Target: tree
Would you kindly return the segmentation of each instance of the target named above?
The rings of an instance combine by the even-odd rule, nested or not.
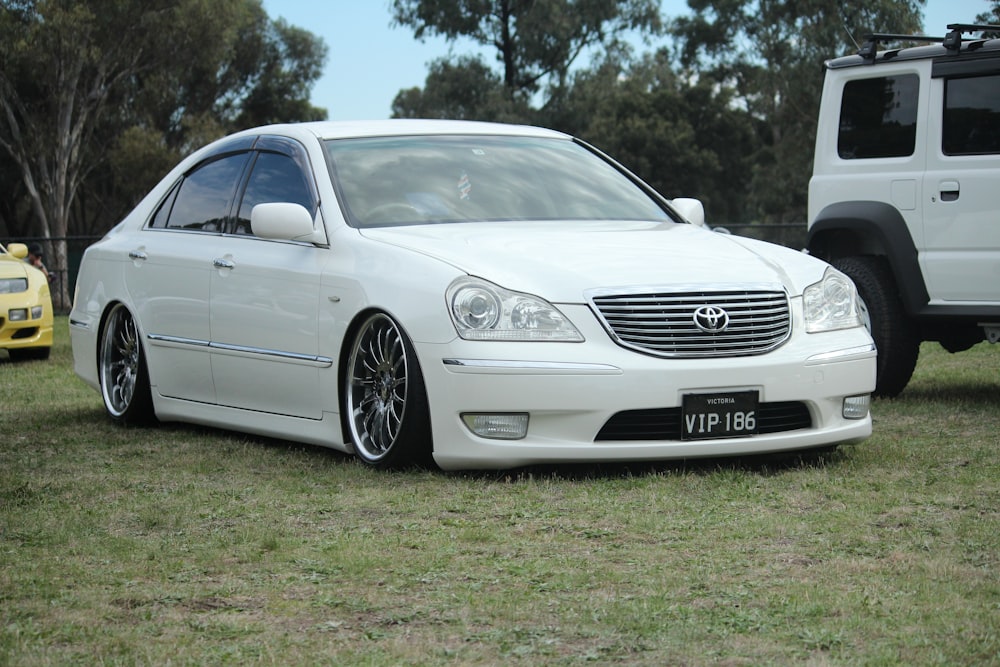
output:
[[[244,95],[239,104],[239,112],[233,125],[245,128],[280,122],[324,120],[327,115],[326,110],[312,106],[309,102],[310,91],[314,82],[321,76],[327,49],[311,33],[280,20],[261,25],[262,43],[251,62],[254,66]]]
[[[748,214],[760,221],[789,222],[804,221],[818,105],[822,86],[822,65],[824,60],[856,50],[865,32],[919,33],[923,0],[876,0],[862,4],[838,0],[688,0],[692,15],[674,20],[671,32],[680,39],[679,60],[692,76],[736,89],[738,103],[763,124],[762,145],[755,157]]]
[[[290,120],[326,115],[303,101],[325,55],[325,47],[307,33],[269,22],[257,0],[2,0],[0,14],[0,151],[12,159],[29,199],[35,235],[51,238],[67,237],[74,206],[87,182],[108,166],[109,147],[125,148],[118,140],[129,127],[132,142],[145,132],[144,151],[156,146],[158,133],[165,153],[189,148],[190,128],[212,127],[196,139],[209,139],[261,118]],[[54,242],[55,269],[66,272],[66,243]],[[63,282],[57,303],[68,304],[68,286]],[[281,104],[277,113],[267,110]]]
[[[578,72],[568,93],[558,106],[550,108],[549,124],[586,140],[612,155],[659,191],[670,197],[686,196],[702,199],[710,220],[718,223],[742,220],[750,179],[749,158],[756,152],[759,141],[750,115],[732,103],[732,91],[702,82],[692,83],[677,76],[665,50],[647,56],[632,65],[611,58],[594,70]]]
[[[656,31],[660,28],[659,3],[653,0],[457,0],[393,0],[391,7],[395,24],[412,28],[417,39],[439,34],[453,41],[461,37],[470,39],[485,49],[495,49],[497,60],[501,65],[503,90],[508,101],[526,104],[546,83],[557,88],[567,80],[570,68],[581,54],[591,47],[611,46],[629,31]],[[467,60],[464,65],[471,73],[470,64]]]
[[[478,58],[466,56],[454,60],[438,59],[431,64],[423,89],[416,87],[399,91],[392,104],[392,116],[399,118],[442,118],[507,122],[528,122],[533,112],[524,100],[511,100],[506,94],[502,79]]]
[[[976,23],[983,25],[996,25],[1000,24],[1000,0],[992,0],[990,9],[980,14],[976,18]],[[996,37],[996,35],[991,32],[990,37]]]

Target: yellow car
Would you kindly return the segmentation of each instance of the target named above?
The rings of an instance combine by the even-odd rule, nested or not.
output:
[[[47,277],[41,272],[22,260],[28,253],[27,245],[12,242],[7,249],[0,245],[0,349],[6,349],[12,361],[49,358],[53,338],[53,311]]]

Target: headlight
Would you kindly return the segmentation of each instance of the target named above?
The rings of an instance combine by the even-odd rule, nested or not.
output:
[[[862,325],[859,309],[859,296],[853,283],[847,276],[832,268],[828,268],[822,280],[806,288],[803,293],[804,310],[807,333],[813,333],[857,327]]]
[[[17,293],[27,291],[28,287],[28,282],[26,278],[14,278],[12,279],[0,279],[0,294],[6,294]]]
[[[447,289],[446,297],[453,322],[459,335],[466,340],[542,341],[583,342],[583,337],[558,309],[542,299],[531,295],[514,292],[477,278],[465,277],[457,280]]]

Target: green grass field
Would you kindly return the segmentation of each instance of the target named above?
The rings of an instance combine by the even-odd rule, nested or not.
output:
[[[312,665],[316,664],[729,665],[1000,665],[1000,346],[981,345],[957,356],[925,344],[916,375],[900,399],[874,403],[875,436],[827,455],[790,461],[751,459],[625,466],[566,467],[490,473],[374,472],[333,451],[178,425],[146,429],[115,428],[104,415],[99,395],[73,376],[65,318],[57,319],[57,342],[50,361],[13,364],[0,360],[0,665]]]

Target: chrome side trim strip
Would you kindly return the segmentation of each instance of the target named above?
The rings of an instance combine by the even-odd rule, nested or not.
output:
[[[449,371],[460,373],[477,373],[485,371],[502,374],[563,375],[623,375],[622,369],[608,364],[564,362],[526,361],[510,360],[458,359],[446,358],[441,361]]]
[[[233,354],[239,356],[260,356],[271,357],[282,360],[286,360],[307,363],[314,363],[326,367],[333,365],[333,360],[329,358],[315,355],[310,355],[292,352],[256,348],[245,346],[232,345],[213,342],[208,345],[214,351],[218,351],[227,354]]]
[[[179,346],[209,347],[210,341],[155,334],[148,334],[146,338],[154,343]]]
[[[155,334],[151,334],[146,337],[155,344],[178,347],[186,347],[207,348],[211,351],[235,356],[262,357],[278,360],[317,365],[321,367],[329,367],[333,365],[333,359],[326,357],[285,351],[226,344],[203,340]]]

